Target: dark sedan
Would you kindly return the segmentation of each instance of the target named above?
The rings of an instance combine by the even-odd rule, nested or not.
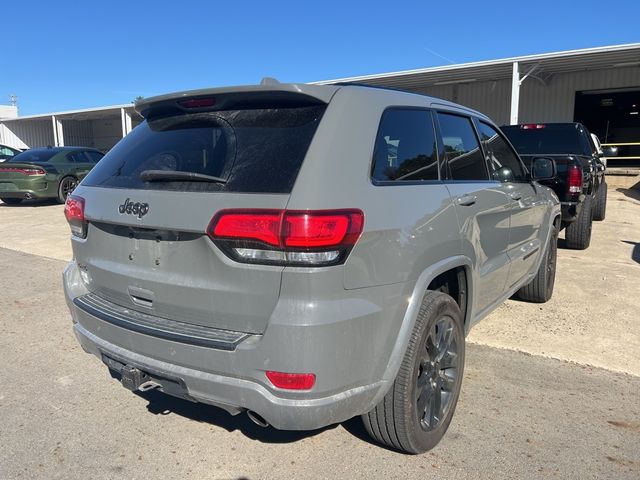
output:
[[[63,204],[68,196],[79,182],[97,163],[104,155],[96,149],[77,147],[54,147],[52,148],[34,148],[18,154],[0,164],[0,200],[7,204],[17,204],[26,199],[34,199],[55,198]]]

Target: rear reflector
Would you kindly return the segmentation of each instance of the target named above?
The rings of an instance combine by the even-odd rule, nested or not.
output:
[[[0,173],[8,172],[15,173],[21,173],[25,175],[34,176],[41,175],[45,175],[46,172],[42,169],[34,168],[28,168],[6,167],[0,167]]]
[[[543,124],[525,124],[520,126],[521,129],[528,130],[544,129],[547,126]]]
[[[568,167],[567,182],[567,191],[570,193],[581,193],[583,186],[583,176],[582,167],[575,165],[571,165]]]
[[[267,371],[266,376],[273,385],[278,388],[290,390],[309,390],[314,386],[316,378],[315,374],[311,373],[287,373],[271,371]]]
[[[212,240],[233,258],[239,261],[254,263],[268,263],[282,265],[305,265],[314,266],[340,263],[356,242],[363,230],[364,218],[362,211],[353,209],[312,211],[258,210],[224,210],[215,215],[206,232]]]
[[[84,198],[77,196],[69,195],[65,203],[64,214],[70,226],[71,231],[74,236],[81,238],[86,238],[87,228],[87,223],[84,216],[85,201]]]
[[[215,98],[207,97],[209,98],[198,98],[182,100],[178,102],[182,107],[187,108],[197,108],[210,107],[215,105]]]

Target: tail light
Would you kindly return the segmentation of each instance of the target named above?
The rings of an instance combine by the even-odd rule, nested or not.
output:
[[[543,124],[522,124],[520,128],[524,130],[532,130],[543,129],[547,126]]]
[[[316,378],[315,374],[311,373],[287,373],[271,371],[267,371],[266,376],[273,385],[278,388],[292,390],[309,390],[314,386]]]
[[[87,232],[87,223],[84,216],[85,206],[85,202],[84,198],[77,196],[69,195],[65,203],[64,214],[70,226],[71,231],[74,236],[81,238],[86,238]]]
[[[567,191],[570,193],[581,193],[583,186],[583,176],[582,167],[575,165],[571,165],[568,167],[567,184]]]
[[[322,266],[339,264],[343,262],[361,234],[364,226],[364,214],[359,210],[294,211],[284,210],[224,210],[217,213],[212,220],[207,230],[208,235],[229,257],[241,262],[279,265],[308,266]]]
[[[199,108],[210,107],[215,105],[215,98],[209,97],[204,97],[200,98],[196,98],[181,100],[177,102],[183,107],[191,109],[194,108]]]
[[[25,175],[32,176],[39,176],[47,174],[43,169],[37,168],[30,168],[8,167],[1,167],[0,172],[21,173]]]

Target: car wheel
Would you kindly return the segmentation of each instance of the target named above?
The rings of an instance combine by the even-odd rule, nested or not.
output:
[[[602,183],[599,189],[597,199],[595,203],[593,214],[593,219],[597,221],[601,221],[605,219],[606,213],[607,196],[607,192],[608,188],[606,183]]]
[[[73,177],[68,176],[63,178],[60,182],[58,190],[58,201],[61,203],[65,203],[68,195],[72,193],[78,183],[77,179]]]
[[[424,296],[409,343],[398,374],[390,390],[379,404],[370,412],[362,416],[365,428],[376,441],[391,448],[410,453],[422,453],[436,446],[446,432],[454,413],[461,387],[465,354],[465,339],[461,312],[453,298],[441,292],[429,291]]]
[[[528,284],[522,287],[517,293],[517,297],[522,300],[537,303],[544,303],[551,299],[553,292],[555,282],[557,255],[558,228],[554,225],[546,248],[545,255],[533,280]]]
[[[566,244],[567,248],[574,249],[583,250],[589,247],[592,229],[592,211],[593,199],[591,195],[587,195],[585,199],[577,219],[568,226],[566,230]]]
[[[4,203],[8,205],[16,205],[21,203],[23,199],[19,198],[0,198],[0,200]]]

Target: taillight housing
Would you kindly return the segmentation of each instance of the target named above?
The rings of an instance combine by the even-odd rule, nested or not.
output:
[[[79,196],[69,195],[66,200],[64,211],[65,216],[70,226],[71,231],[74,236],[81,238],[86,238],[87,234],[87,222],[84,215],[85,209],[85,199]]]
[[[577,165],[569,165],[567,173],[567,192],[571,194],[581,193],[583,186],[583,172],[581,167]]]
[[[251,210],[222,210],[214,216],[207,230],[207,234],[216,245],[231,258],[239,262],[291,266],[324,266],[340,264],[344,261],[362,233],[364,222],[364,215],[362,211],[354,209],[303,211],[259,209]]]
[[[32,168],[10,167],[0,167],[0,172],[21,173],[25,175],[32,176],[43,176],[46,174],[45,170],[38,168]]]

